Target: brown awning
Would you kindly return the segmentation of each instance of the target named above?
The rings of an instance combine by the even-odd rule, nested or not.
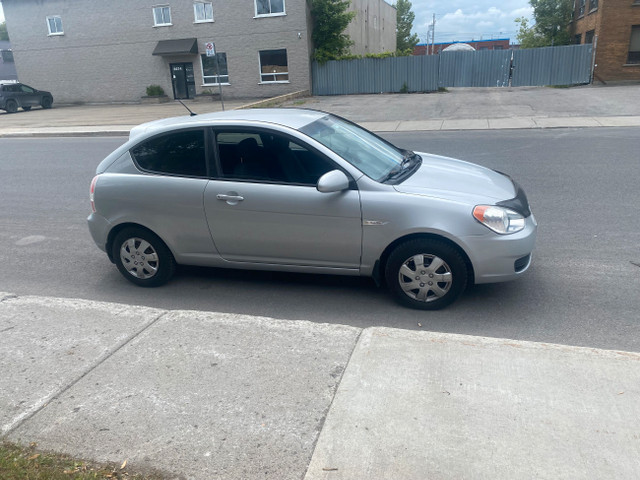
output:
[[[194,55],[198,53],[197,38],[187,38],[183,39],[163,40],[159,41],[151,55],[190,55],[190,54]]]

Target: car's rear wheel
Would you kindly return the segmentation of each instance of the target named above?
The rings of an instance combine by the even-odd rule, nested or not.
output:
[[[458,251],[449,244],[437,240],[421,239],[415,239],[401,244],[393,250],[386,264],[385,277],[389,289],[394,297],[400,304],[413,308],[427,310],[435,310],[443,308],[452,303],[463,291],[467,282],[468,270],[464,260]]]
[[[7,112],[8,113],[13,113],[17,112],[18,107],[17,103],[13,100],[7,100],[5,107],[5,109]]]
[[[27,111],[31,110],[32,107],[30,106],[24,106],[21,108],[25,111]]]
[[[51,108],[53,102],[51,97],[43,97],[41,104],[42,108],[47,109]]]
[[[137,227],[131,227],[123,230],[117,234],[114,240],[112,250],[113,258],[121,274],[128,280],[137,285],[145,287],[155,287],[164,284],[171,278],[175,271],[176,263],[170,250],[158,236],[145,229]]]

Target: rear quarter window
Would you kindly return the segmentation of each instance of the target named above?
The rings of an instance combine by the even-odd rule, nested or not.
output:
[[[199,129],[174,132],[157,136],[144,141],[130,150],[135,163],[140,169],[152,172],[174,175],[203,177],[207,175],[204,130]]]

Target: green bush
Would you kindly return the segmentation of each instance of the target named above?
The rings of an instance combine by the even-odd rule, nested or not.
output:
[[[323,64],[330,60],[334,60],[338,61],[345,60],[351,60],[367,58],[372,59],[379,59],[408,55],[408,53],[404,52],[390,52],[374,53],[370,53],[363,55],[348,54],[346,55],[339,55],[329,54],[323,51],[317,50],[316,51],[313,57],[314,60],[318,61],[318,63]]]
[[[158,85],[151,85],[146,88],[146,92],[147,96],[163,96],[166,94],[165,93],[162,87]]]

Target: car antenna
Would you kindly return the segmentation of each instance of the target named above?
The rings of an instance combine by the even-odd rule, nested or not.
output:
[[[194,116],[198,115],[191,110],[179,99],[176,100],[180,103],[189,111],[190,115],[190,116]]]

